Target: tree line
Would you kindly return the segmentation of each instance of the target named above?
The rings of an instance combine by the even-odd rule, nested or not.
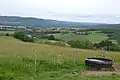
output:
[[[43,39],[54,40],[58,40],[52,35],[42,35],[38,37],[39,36],[28,35],[21,31],[17,31],[12,34],[13,37],[23,41],[26,42],[35,42],[36,38]],[[8,33],[6,33],[6,36],[10,36],[10,34]]]
[[[117,40],[118,44],[120,44],[120,29],[100,29],[101,33],[103,33],[107,34],[108,38],[110,39]]]
[[[104,48],[104,50],[111,51],[120,51],[120,47],[112,42],[112,41],[107,40],[99,42],[100,43],[93,43],[89,41],[78,40],[76,41],[68,41],[68,43],[72,48],[76,48],[87,49],[99,49]]]

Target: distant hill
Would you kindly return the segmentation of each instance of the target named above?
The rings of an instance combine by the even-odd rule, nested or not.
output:
[[[39,27],[74,27],[79,28],[77,27],[82,28],[90,27],[94,25],[94,26],[99,24],[97,23],[87,23],[73,22],[61,21],[46,19],[41,19],[29,17],[24,18],[26,17],[11,16],[0,16],[0,25],[27,25]]]
[[[38,27],[70,27],[74,28],[72,27],[77,28],[89,28],[87,27],[91,28],[89,27],[96,28],[113,28],[111,27],[116,28],[120,27],[120,24],[105,24],[99,23],[85,22],[75,22],[61,21],[54,20],[48,19],[42,19],[30,17],[26,17],[12,16],[0,16],[0,25],[22,25],[26,26],[26,25]]]
[[[99,25],[95,26],[99,28],[112,29],[120,29],[120,24],[101,24]]]

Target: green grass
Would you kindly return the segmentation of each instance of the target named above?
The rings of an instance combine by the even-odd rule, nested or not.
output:
[[[71,46],[66,43],[62,41],[49,40],[45,39],[39,39],[35,42],[38,43],[45,44],[58,46],[68,47]]]
[[[62,47],[50,45],[41,44],[33,43],[28,43],[22,42],[18,40],[11,37],[4,36],[0,36],[0,80],[35,80],[35,78],[39,79],[40,80],[81,80],[108,80],[112,79],[119,80],[120,78],[119,78],[120,76],[115,75],[105,76],[91,76],[87,77],[83,76],[76,76],[72,74],[75,71],[85,70],[86,68],[84,65],[84,59],[88,57],[99,56],[100,56],[101,51],[88,50],[71,48],[69,47]],[[120,53],[120,52],[107,52],[106,51],[105,56],[114,60],[116,61],[114,62],[120,63],[120,57],[119,59]],[[36,54],[37,63],[36,66],[36,73],[37,75],[35,77],[35,71],[34,58],[34,54]],[[76,64],[74,64],[74,56],[76,53]]]
[[[99,42],[103,40],[106,40],[108,37],[103,33],[97,33],[93,32],[92,34],[86,35],[78,35],[64,34],[54,34],[55,37],[59,39],[66,40],[64,41],[75,40],[88,40],[92,42]]]
[[[13,31],[0,31],[0,34],[7,34],[5,33],[13,34],[15,32]]]
[[[111,41],[115,44],[118,44],[117,40],[109,40]]]

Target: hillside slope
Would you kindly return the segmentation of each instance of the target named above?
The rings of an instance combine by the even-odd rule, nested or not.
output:
[[[49,19],[45,19],[30,17],[26,17],[12,16],[0,16],[0,25],[15,25],[13,26],[20,25],[24,25],[25,26],[30,25],[28,26],[42,27],[46,28],[47,27],[69,27],[72,28],[70,27],[74,28],[72,27],[77,28],[120,28],[120,24],[111,24],[99,23],[85,22],[75,22],[61,21]]]
[[[75,76],[78,75],[74,73],[78,72],[89,69],[85,66],[84,67],[84,62],[85,58],[90,57],[96,56],[100,56],[100,51],[87,50],[71,48],[67,47],[63,47],[47,45],[43,44],[29,43],[22,42],[12,37],[0,36],[0,76],[0,80],[81,80],[79,79],[86,80],[96,80],[109,79],[109,80],[114,78],[115,80],[119,80],[119,75],[102,76],[101,74],[98,78],[98,76],[84,76],[86,75],[80,76]],[[120,63],[120,57],[119,59],[120,53],[118,52],[107,52],[106,51],[105,56],[114,60],[119,63]]]
[[[1,43],[0,50],[1,48],[0,53],[0,55],[5,56],[10,55],[8,56],[13,55],[11,56],[16,55],[20,55],[33,56],[33,54],[35,54],[39,56],[43,56],[47,58],[49,58],[49,54],[54,55],[65,55],[61,57],[64,57],[66,59],[72,59],[73,56],[76,52],[77,58],[78,60],[83,63],[84,59],[87,57],[99,56],[101,53],[101,51],[87,50],[82,49],[78,49],[67,47],[63,47],[48,45],[43,44],[29,43],[22,42],[18,40],[11,37],[2,36],[1,38],[0,36],[0,45]],[[120,56],[119,52],[106,52],[105,56],[106,54],[106,56],[111,58],[119,62],[120,60],[120,58],[116,58]]]
[[[101,23],[93,23],[87,22],[89,23],[85,22],[72,22],[64,21],[60,21],[49,19],[44,19],[29,17],[25,17],[11,16],[0,16],[0,25],[27,25],[39,27],[70,27],[74,28],[72,27],[77,28],[82,28],[93,27],[99,24]]]
[[[101,24],[99,25],[95,26],[99,28],[112,29],[120,29],[120,24]]]

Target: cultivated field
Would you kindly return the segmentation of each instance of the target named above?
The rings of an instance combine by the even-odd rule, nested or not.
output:
[[[0,37],[0,80],[81,80],[108,80],[112,79],[116,80],[120,80],[119,75],[115,75],[99,76],[88,76],[90,77],[82,76],[77,76],[74,74],[73,74],[74,72],[88,69],[88,68],[84,66],[84,59],[88,57],[99,56],[100,56],[101,52],[101,51],[86,50],[82,49],[78,49],[66,47],[62,47],[46,45],[42,44],[32,43],[28,43],[22,42],[18,40],[11,37],[1,36]],[[119,59],[120,53],[120,52],[105,52],[105,56],[114,60],[115,60],[116,63],[120,63],[120,57]],[[36,54],[36,58],[35,56]]]

